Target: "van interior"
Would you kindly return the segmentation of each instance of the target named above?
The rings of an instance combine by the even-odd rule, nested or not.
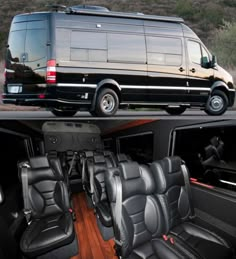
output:
[[[133,258],[235,258],[236,238],[236,160],[234,149],[236,142],[235,130],[236,122],[229,120],[212,121],[188,120],[118,120],[65,121],[17,120],[0,121],[1,157],[2,172],[0,177],[0,259],[24,259],[28,258],[49,259]]]

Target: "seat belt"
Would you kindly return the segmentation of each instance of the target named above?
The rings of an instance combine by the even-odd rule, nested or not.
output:
[[[70,176],[74,163],[76,155],[77,155],[77,152],[74,152],[70,166],[70,167],[68,171],[68,175]]]
[[[114,227],[115,233],[115,244],[116,242],[118,256],[120,256],[120,250],[122,246],[121,234],[122,222],[122,186],[120,177],[117,175],[115,175],[116,191],[116,200],[114,212],[115,212],[115,229]]]
[[[31,209],[29,200],[29,196],[28,179],[28,170],[26,165],[23,165],[21,169],[22,188],[23,192],[24,208],[24,210],[23,210],[25,217],[28,224],[29,226],[30,222],[31,214]]]
[[[185,164],[185,162],[182,162],[181,168],[183,173],[184,179],[186,190],[189,200],[190,211],[190,215],[189,217],[190,219],[194,219],[195,217],[194,209],[193,205],[193,201],[192,196],[190,183],[189,178],[189,174],[187,168]]]
[[[82,155],[81,156],[82,171],[82,185],[84,190],[85,190],[85,186],[84,188],[85,182],[85,164],[86,160],[84,156]]]

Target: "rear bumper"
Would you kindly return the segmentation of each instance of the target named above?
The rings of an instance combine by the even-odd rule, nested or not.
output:
[[[2,100],[4,104],[11,104],[20,105],[31,106],[50,107],[61,107],[61,106],[70,108],[72,107],[77,109],[90,107],[91,103],[90,101],[71,101],[60,99],[50,98],[49,96],[45,96],[45,98],[40,98],[36,95],[26,95],[22,96],[9,94],[3,94],[2,96]]]

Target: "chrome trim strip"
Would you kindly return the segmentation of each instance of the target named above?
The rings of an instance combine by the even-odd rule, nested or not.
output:
[[[127,85],[121,85],[119,86],[123,89],[142,89],[165,90],[182,90],[189,91],[187,90],[198,91],[211,91],[211,88],[192,87],[172,86],[145,86]],[[60,87],[84,87],[95,88],[98,86],[95,84],[80,84],[62,83],[58,83],[57,86]],[[236,91],[232,89],[231,91]]]
[[[57,86],[60,87],[84,87],[95,88],[98,86],[95,84],[78,84],[64,83],[58,83]]]
[[[119,86],[123,89],[131,89],[135,88],[142,89],[156,89],[163,90],[167,89],[168,91],[168,89],[173,90],[183,90],[188,91],[186,90],[203,91],[211,91],[211,88],[192,87],[172,86],[143,86],[127,85],[121,85]]]
[[[236,186],[236,183],[224,180],[222,180],[220,179],[219,181],[226,184],[234,186]]]

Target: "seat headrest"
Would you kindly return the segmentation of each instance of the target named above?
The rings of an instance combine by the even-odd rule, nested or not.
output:
[[[117,158],[118,162],[123,162],[128,161],[128,159],[126,155],[122,153],[118,154],[117,153]]]
[[[0,187],[0,203],[1,205],[4,201],[4,195],[3,190],[1,184]]]
[[[119,165],[121,169],[121,171],[120,169],[122,177],[126,180],[128,180],[138,178],[140,177],[140,171],[139,164],[136,162],[123,162]]]
[[[148,167],[144,165],[139,165],[137,162],[131,161],[127,162],[124,162],[120,163],[119,168],[120,174],[120,178],[122,182],[123,196],[123,200],[134,195],[148,195],[154,193],[155,187],[155,182],[149,168]]]
[[[98,164],[103,163],[107,162],[105,161],[105,157],[102,155],[95,155],[94,158],[94,163]]]
[[[31,168],[33,169],[44,168],[48,168],[49,166],[49,162],[47,157],[45,156],[36,156],[38,157],[33,157],[29,159],[29,163]]]
[[[170,187],[175,186],[184,186],[185,183],[184,180],[182,169],[181,167],[182,161],[180,157],[175,156],[173,157],[167,157],[161,160],[153,162],[150,167],[153,173],[154,178],[156,183],[156,193],[161,194],[165,193]]]
[[[111,152],[107,150],[104,150],[103,153],[104,156],[110,156],[111,154]]]
[[[84,153],[86,158],[93,157],[94,153],[93,151],[85,151]]]
[[[166,167],[167,172],[170,174],[180,171],[181,169],[182,160],[178,156],[174,156],[172,157],[165,157],[163,160],[166,162],[163,165],[167,166]]]

